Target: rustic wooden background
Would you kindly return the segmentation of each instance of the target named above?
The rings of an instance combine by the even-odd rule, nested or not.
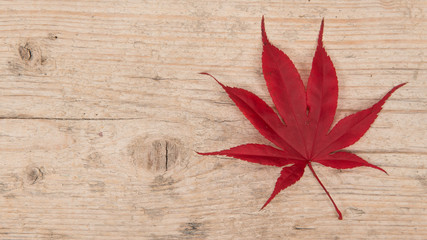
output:
[[[233,0],[213,1],[187,0],[167,0],[0,1],[0,239],[427,239],[427,80],[427,2],[422,0],[298,1]],[[263,14],[266,18],[267,31],[272,42],[284,50],[294,61],[304,80],[308,77],[321,18],[325,17],[325,45],[336,66],[340,87],[337,119],[373,104],[393,86],[403,82],[410,82],[393,95],[375,123],[362,140],[349,149],[387,170],[389,175],[368,168],[340,171],[315,165],[319,175],[343,212],[344,220],[339,222],[329,199],[309,172],[295,185],[278,195],[264,211],[258,211],[271,192],[281,169],[253,164],[227,158],[198,156],[194,151],[213,151],[251,142],[267,143],[242,115],[220,87],[208,77],[196,73],[207,70],[228,85],[241,87],[253,91],[271,104],[261,72],[260,20]]]

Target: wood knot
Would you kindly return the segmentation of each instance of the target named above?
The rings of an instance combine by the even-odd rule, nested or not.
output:
[[[44,168],[42,167],[29,167],[26,172],[27,178],[28,181],[30,185],[32,185],[42,180],[43,180],[44,176]]]
[[[134,142],[129,145],[128,152],[132,158],[133,162],[136,166],[141,167],[152,172],[164,172],[170,170],[175,167],[178,163],[182,163],[186,158],[187,152],[182,143],[177,139],[158,139],[152,140],[145,138],[137,138]]]
[[[189,222],[187,223],[186,223],[181,226],[182,230],[179,231],[182,233],[182,238],[189,238],[194,239],[194,238],[198,239],[205,238],[206,236],[204,224],[199,222]]]
[[[357,217],[361,216],[365,214],[365,213],[366,212],[361,209],[356,208],[352,207],[350,207],[346,209],[346,212],[348,216],[351,216],[351,218]]]
[[[19,46],[18,50],[19,52],[19,54],[22,60],[26,61],[30,61],[32,58],[32,53],[30,48],[27,42],[24,46]]]
[[[16,46],[18,55],[16,59],[11,59],[8,63],[9,70],[18,75],[29,73],[37,73],[41,74],[46,75],[46,71],[55,69],[55,63],[53,59],[47,57],[47,50],[44,46],[39,43],[41,41],[31,40],[27,40],[20,43]],[[43,48],[43,53],[41,52]]]
[[[49,33],[48,35],[48,39],[53,40],[57,40],[58,38],[58,36],[54,33]]]

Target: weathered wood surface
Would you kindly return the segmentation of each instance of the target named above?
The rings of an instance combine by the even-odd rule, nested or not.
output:
[[[240,1],[236,0],[216,1],[143,1],[133,0],[111,1],[0,1],[0,239],[427,239],[427,138],[426,133],[427,111],[427,2],[422,0],[306,1]],[[194,152],[218,150],[247,142],[267,143],[242,115],[216,83],[197,72],[209,71],[226,84],[250,89],[271,104],[261,73],[260,18],[265,14],[269,38],[292,58],[304,79],[308,76],[321,18],[325,17],[325,43],[338,71],[340,89],[338,118],[371,105],[397,83],[410,82],[387,102],[382,113],[363,139],[349,149],[390,172],[388,176],[372,169],[361,168],[350,171],[338,171],[316,165],[319,175],[344,213],[344,221],[338,221],[331,204],[311,174],[306,174],[300,182],[279,194],[265,210],[258,211],[272,190],[280,169],[223,158],[198,156]]]

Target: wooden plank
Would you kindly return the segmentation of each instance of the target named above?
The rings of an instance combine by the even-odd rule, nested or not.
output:
[[[0,1],[0,5],[0,164],[0,239],[403,239],[424,239],[427,234],[427,169],[426,165],[427,71],[426,2],[421,0],[395,1],[382,0],[346,1],[170,1],[30,1]],[[272,105],[261,72],[260,17],[266,16],[266,26],[270,39],[293,59],[303,78],[308,78],[321,17],[325,17],[325,45],[336,67],[340,86],[337,120],[374,103],[393,86],[405,81],[409,83],[393,95],[372,127],[360,142],[349,148],[367,160],[386,169],[389,176],[365,167],[345,172],[314,165],[344,214],[344,221],[338,221],[330,203],[313,176],[306,174],[300,182],[279,194],[265,210],[258,211],[270,194],[280,170],[227,158],[198,156],[194,151],[213,151],[251,142],[267,143],[241,114],[218,85],[210,79],[197,73],[203,71],[211,72],[227,85],[241,87],[252,91]]]

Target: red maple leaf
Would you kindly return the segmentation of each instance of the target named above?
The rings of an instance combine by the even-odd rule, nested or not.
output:
[[[363,166],[371,167],[386,172],[381,168],[369,163],[353,153],[340,150],[357,142],[366,132],[377,117],[383,105],[393,92],[405,84],[401,84],[393,88],[379,101],[371,107],[348,116],[341,120],[331,129],[332,124],[336,112],[338,95],[338,84],[335,68],[323,45],[322,40],[324,21],[322,20],[316,49],[306,91],[298,72],[293,63],[286,54],[270,43],[265,32],[264,17],[261,24],[263,46],[262,63],[263,73],[272,100],[277,109],[279,116],[261,99],[253,93],[243,89],[225,86],[208,73],[201,73],[211,76],[220,84],[244,115],[263,136],[279,148],[260,144],[247,144],[216,152],[198,153],[202,155],[223,155],[259,164],[282,167],[280,176],[270,197],[261,208],[265,208],[279,192],[295,183],[302,177],[307,165],[333,204],[340,220],[342,219],[342,215],[332,198],[318,177],[312,166],[313,162],[337,169],[348,169]]]

